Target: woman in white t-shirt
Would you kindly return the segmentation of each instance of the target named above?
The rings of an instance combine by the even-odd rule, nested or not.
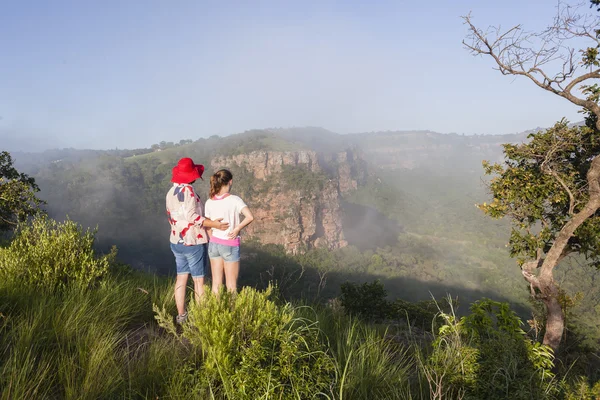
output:
[[[233,176],[229,170],[221,169],[210,177],[210,195],[205,205],[205,216],[212,220],[222,218],[222,223],[229,223],[229,227],[225,230],[212,229],[208,231],[210,239],[208,250],[210,260],[212,276],[212,291],[217,295],[223,283],[223,275],[225,275],[227,290],[231,292],[236,292],[240,265],[240,231],[252,222],[254,218],[248,207],[240,197],[230,194],[231,187],[233,182]],[[240,222],[240,214],[244,214],[244,219]]]

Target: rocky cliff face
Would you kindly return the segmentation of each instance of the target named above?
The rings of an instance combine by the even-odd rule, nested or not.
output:
[[[215,168],[228,166],[233,164],[244,168],[253,173],[256,179],[265,180],[271,175],[282,172],[283,166],[299,166],[315,173],[321,172],[321,168],[319,164],[316,152],[312,151],[281,152],[265,151],[256,151],[247,154],[243,154],[227,157],[219,157],[212,160],[211,165]]]
[[[272,151],[258,151],[252,153],[212,159],[211,165],[215,170],[219,168],[240,168],[251,173],[243,179],[253,179],[251,195],[244,199],[251,208],[255,217],[255,222],[247,228],[246,236],[258,239],[263,243],[283,245],[286,250],[292,253],[299,253],[305,249],[317,247],[331,249],[335,249],[347,246],[342,229],[341,195],[357,188],[357,178],[352,165],[358,156],[350,152],[327,155],[319,154],[313,151],[278,152]]]

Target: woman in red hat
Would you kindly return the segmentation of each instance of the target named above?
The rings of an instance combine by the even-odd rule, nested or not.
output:
[[[171,226],[170,247],[175,257],[177,269],[177,275],[175,287],[175,298],[178,314],[176,322],[180,324],[186,321],[187,317],[185,305],[186,284],[191,273],[194,284],[196,301],[199,301],[204,292],[204,278],[207,255],[207,248],[208,236],[205,228],[224,230],[228,228],[229,224],[224,222],[220,219],[212,220],[203,217],[202,203],[191,185],[199,178],[201,179],[204,171],[204,165],[195,164],[191,158],[182,158],[172,170],[172,179],[173,185],[166,196],[166,207],[169,222]]]

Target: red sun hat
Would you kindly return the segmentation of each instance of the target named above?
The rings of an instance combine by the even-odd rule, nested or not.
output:
[[[202,179],[202,175],[204,171],[204,166],[200,164],[194,164],[193,159],[185,157],[179,160],[177,164],[172,170],[172,177],[171,182],[178,183],[189,183],[194,181],[198,179],[198,178]]]

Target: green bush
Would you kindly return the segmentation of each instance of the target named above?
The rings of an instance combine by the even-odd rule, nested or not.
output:
[[[440,314],[440,310],[446,314],[450,313],[452,308],[458,303],[450,298],[445,298],[440,301],[432,300],[426,300],[415,302],[406,301],[401,299],[397,299],[390,305],[391,311],[390,318],[397,320],[406,320],[410,325],[421,329],[428,332],[432,331],[435,327],[447,323]]]
[[[0,249],[0,279],[6,281],[12,281],[17,284],[32,285],[52,290],[59,287],[64,287],[69,284],[75,284],[82,287],[88,287],[107,274],[110,266],[116,256],[116,250],[105,256],[97,257],[93,248],[95,231],[84,231],[81,226],[70,220],[61,223],[43,216],[34,218],[30,223],[20,226],[15,237],[8,247]]]
[[[283,185],[284,190],[294,191],[299,191],[306,196],[311,196],[316,194],[324,188],[328,177],[323,173],[316,173],[302,166],[282,165],[282,170],[279,178]]]
[[[191,305],[188,322],[183,325],[181,334],[196,351],[201,350],[204,362],[189,364],[186,369],[193,394],[199,398],[211,396],[239,399],[273,398],[282,399],[312,398],[319,393],[330,392],[335,378],[335,364],[332,358],[324,349],[319,340],[319,332],[315,323],[299,316],[298,310],[288,303],[280,306],[271,299],[273,289],[270,285],[264,293],[247,287],[236,295],[222,293],[217,297],[209,293],[199,306]],[[175,334],[175,327],[167,312],[154,307],[160,326]]]
[[[479,352],[469,335],[465,334],[464,319],[457,319],[453,307],[449,313],[439,312],[444,322],[436,334],[430,349],[424,349],[415,342],[416,356],[420,373],[427,383],[431,399],[438,400],[449,398],[461,399],[475,387],[477,382],[477,374],[480,367],[478,363]],[[429,354],[424,354],[429,350]]]
[[[565,385],[564,399],[569,400],[595,400],[600,399],[600,382],[596,382],[594,385],[590,385],[590,384],[584,377],[580,377],[573,382]]]
[[[559,397],[560,385],[552,371],[554,365],[552,352],[549,348],[531,340],[521,328],[521,322],[508,304],[485,299],[472,303],[469,315],[458,319],[453,312],[438,314],[446,321],[439,329],[429,349],[417,347],[417,357],[421,374],[429,385],[431,399],[454,398],[479,399],[547,399]],[[574,392],[581,388],[570,388]]]
[[[445,299],[439,302],[435,300],[413,302],[397,299],[392,302],[387,300],[387,292],[380,281],[358,284],[350,282],[342,283],[341,288],[340,301],[345,311],[349,315],[357,317],[366,322],[399,321],[404,321],[425,331],[430,331],[437,325],[446,323],[440,314],[440,310],[447,313],[456,305],[457,301],[451,298]]]
[[[473,338],[479,353],[479,370],[476,387],[473,391],[474,398],[499,399],[540,399],[551,398],[555,393],[557,389],[555,377],[552,372],[554,356],[551,349],[531,340],[521,328],[522,322],[507,303],[501,303],[487,299],[483,299],[471,304],[471,313],[463,319],[465,334]]]
[[[378,280],[371,283],[366,282],[360,285],[354,283],[348,282],[341,285],[341,290],[340,301],[346,313],[360,318],[365,321],[380,321],[388,318],[391,312],[391,305],[386,299],[387,293],[383,285]]]

